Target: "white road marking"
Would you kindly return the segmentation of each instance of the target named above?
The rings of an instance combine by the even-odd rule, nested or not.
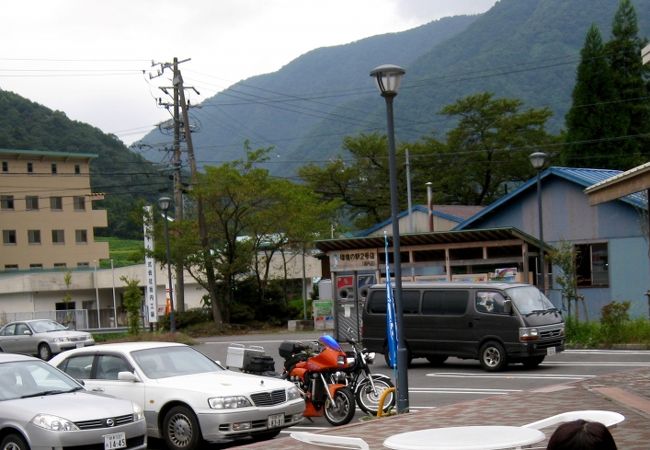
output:
[[[540,374],[536,375],[532,374],[481,374],[453,373],[429,373],[425,375],[429,377],[448,378],[481,378],[504,379],[560,379],[581,380],[587,378],[592,378],[596,375],[563,374]]]

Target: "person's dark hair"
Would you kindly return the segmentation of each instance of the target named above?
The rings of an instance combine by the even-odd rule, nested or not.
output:
[[[547,450],[618,450],[613,437],[605,425],[598,422],[590,422],[580,419],[562,424],[555,430],[548,443]]]

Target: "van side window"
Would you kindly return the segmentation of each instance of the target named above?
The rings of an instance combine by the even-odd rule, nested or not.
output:
[[[422,303],[422,314],[435,315],[461,315],[465,313],[470,293],[466,290],[456,289],[454,290],[428,290],[423,292]]]
[[[420,292],[417,290],[403,290],[402,293],[402,309],[404,314],[419,314]]]
[[[492,291],[479,291],[476,293],[475,306],[477,311],[482,313],[495,314],[505,314],[504,302],[505,300],[501,293]]]
[[[373,291],[368,299],[368,311],[373,314],[386,314],[387,309],[386,290],[376,290],[378,291]]]

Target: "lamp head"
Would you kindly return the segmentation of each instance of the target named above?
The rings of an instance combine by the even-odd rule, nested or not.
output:
[[[378,88],[382,96],[396,96],[401,82],[402,77],[405,73],[404,69],[395,65],[386,64],[377,67],[370,72],[370,76],[374,78]]]
[[[164,196],[159,198],[158,201],[159,208],[164,212],[166,212],[169,210],[171,203],[171,198],[169,197]]]
[[[547,154],[542,152],[535,152],[531,154],[530,153],[529,158],[530,162],[534,169],[539,170],[543,168],[545,164],[547,158]]]

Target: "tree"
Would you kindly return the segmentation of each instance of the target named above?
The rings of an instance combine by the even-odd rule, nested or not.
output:
[[[462,204],[480,205],[489,203],[502,196],[505,183],[524,180],[533,174],[527,156],[539,146],[551,143],[553,139],[545,130],[544,125],[552,113],[548,108],[521,110],[522,102],[516,99],[493,98],[493,94],[485,92],[465,97],[443,108],[441,113],[450,117],[458,117],[457,126],[447,133],[447,141],[439,155],[445,163],[445,169],[436,172],[437,179],[432,181],[438,185],[440,190],[453,193],[456,201]]]
[[[198,237],[198,225],[195,219],[187,219],[179,231],[174,256],[184,255],[183,264],[200,285],[208,290],[214,319],[218,325],[229,320],[231,307],[235,301],[235,293],[238,282],[254,274],[258,277],[260,289],[264,289],[268,273],[264,268],[276,250],[298,243],[305,243],[315,239],[324,230],[329,228],[330,221],[329,216],[334,209],[333,203],[322,203],[319,198],[305,187],[271,177],[266,169],[257,168],[256,163],[264,161],[269,149],[252,150],[247,147],[248,157],[246,161],[236,161],[217,166],[207,166],[204,173],[198,174],[190,196],[203,199],[208,240],[208,248],[203,248]],[[215,291],[209,289],[208,277],[213,277],[218,287]],[[260,257],[260,252],[270,252],[267,257]]]
[[[134,335],[138,335],[140,331],[140,312],[141,310],[143,297],[139,285],[139,281],[136,279],[130,279],[126,276],[121,276],[120,280],[124,282],[126,286],[124,293],[124,306],[127,312],[127,318],[129,334]]]
[[[643,162],[642,150],[650,145],[650,104],[649,91],[646,79],[650,73],[648,68],[644,67],[641,58],[641,50],[645,43],[639,38],[636,12],[630,0],[621,0],[613,21],[612,30],[612,38],[605,47],[611,69],[613,85],[616,91],[615,102],[612,106],[614,113],[612,119],[613,132],[619,139],[608,148],[611,155],[609,168],[627,170]]]
[[[344,206],[345,214],[357,228],[365,228],[380,222],[390,215],[390,197],[387,186],[388,174],[388,149],[386,136],[374,133],[344,138],[343,147],[351,157],[346,161],[342,155],[324,166],[312,164],[302,167],[299,171],[300,177],[309,187],[326,201],[341,201]],[[402,179],[403,168],[398,167],[398,180]]]
[[[69,310],[69,305],[72,299],[72,297],[69,291],[72,283],[72,272],[68,270],[64,274],[63,280],[66,287],[66,290],[62,300],[65,306],[66,311],[64,320],[62,325],[68,326],[72,319]]]
[[[572,94],[572,105],[566,116],[566,145],[563,154],[563,164],[575,167],[607,168],[611,166],[610,160],[611,148],[617,144],[609,139],[616,137],[616,132],[613,126],[613,101],[616,96],[611,70],[605,55],[605,51],[600,32],[596,25],[592,25],[587,34],[584,46],[581,52],[581,60],[577,70],[576,84]]]

